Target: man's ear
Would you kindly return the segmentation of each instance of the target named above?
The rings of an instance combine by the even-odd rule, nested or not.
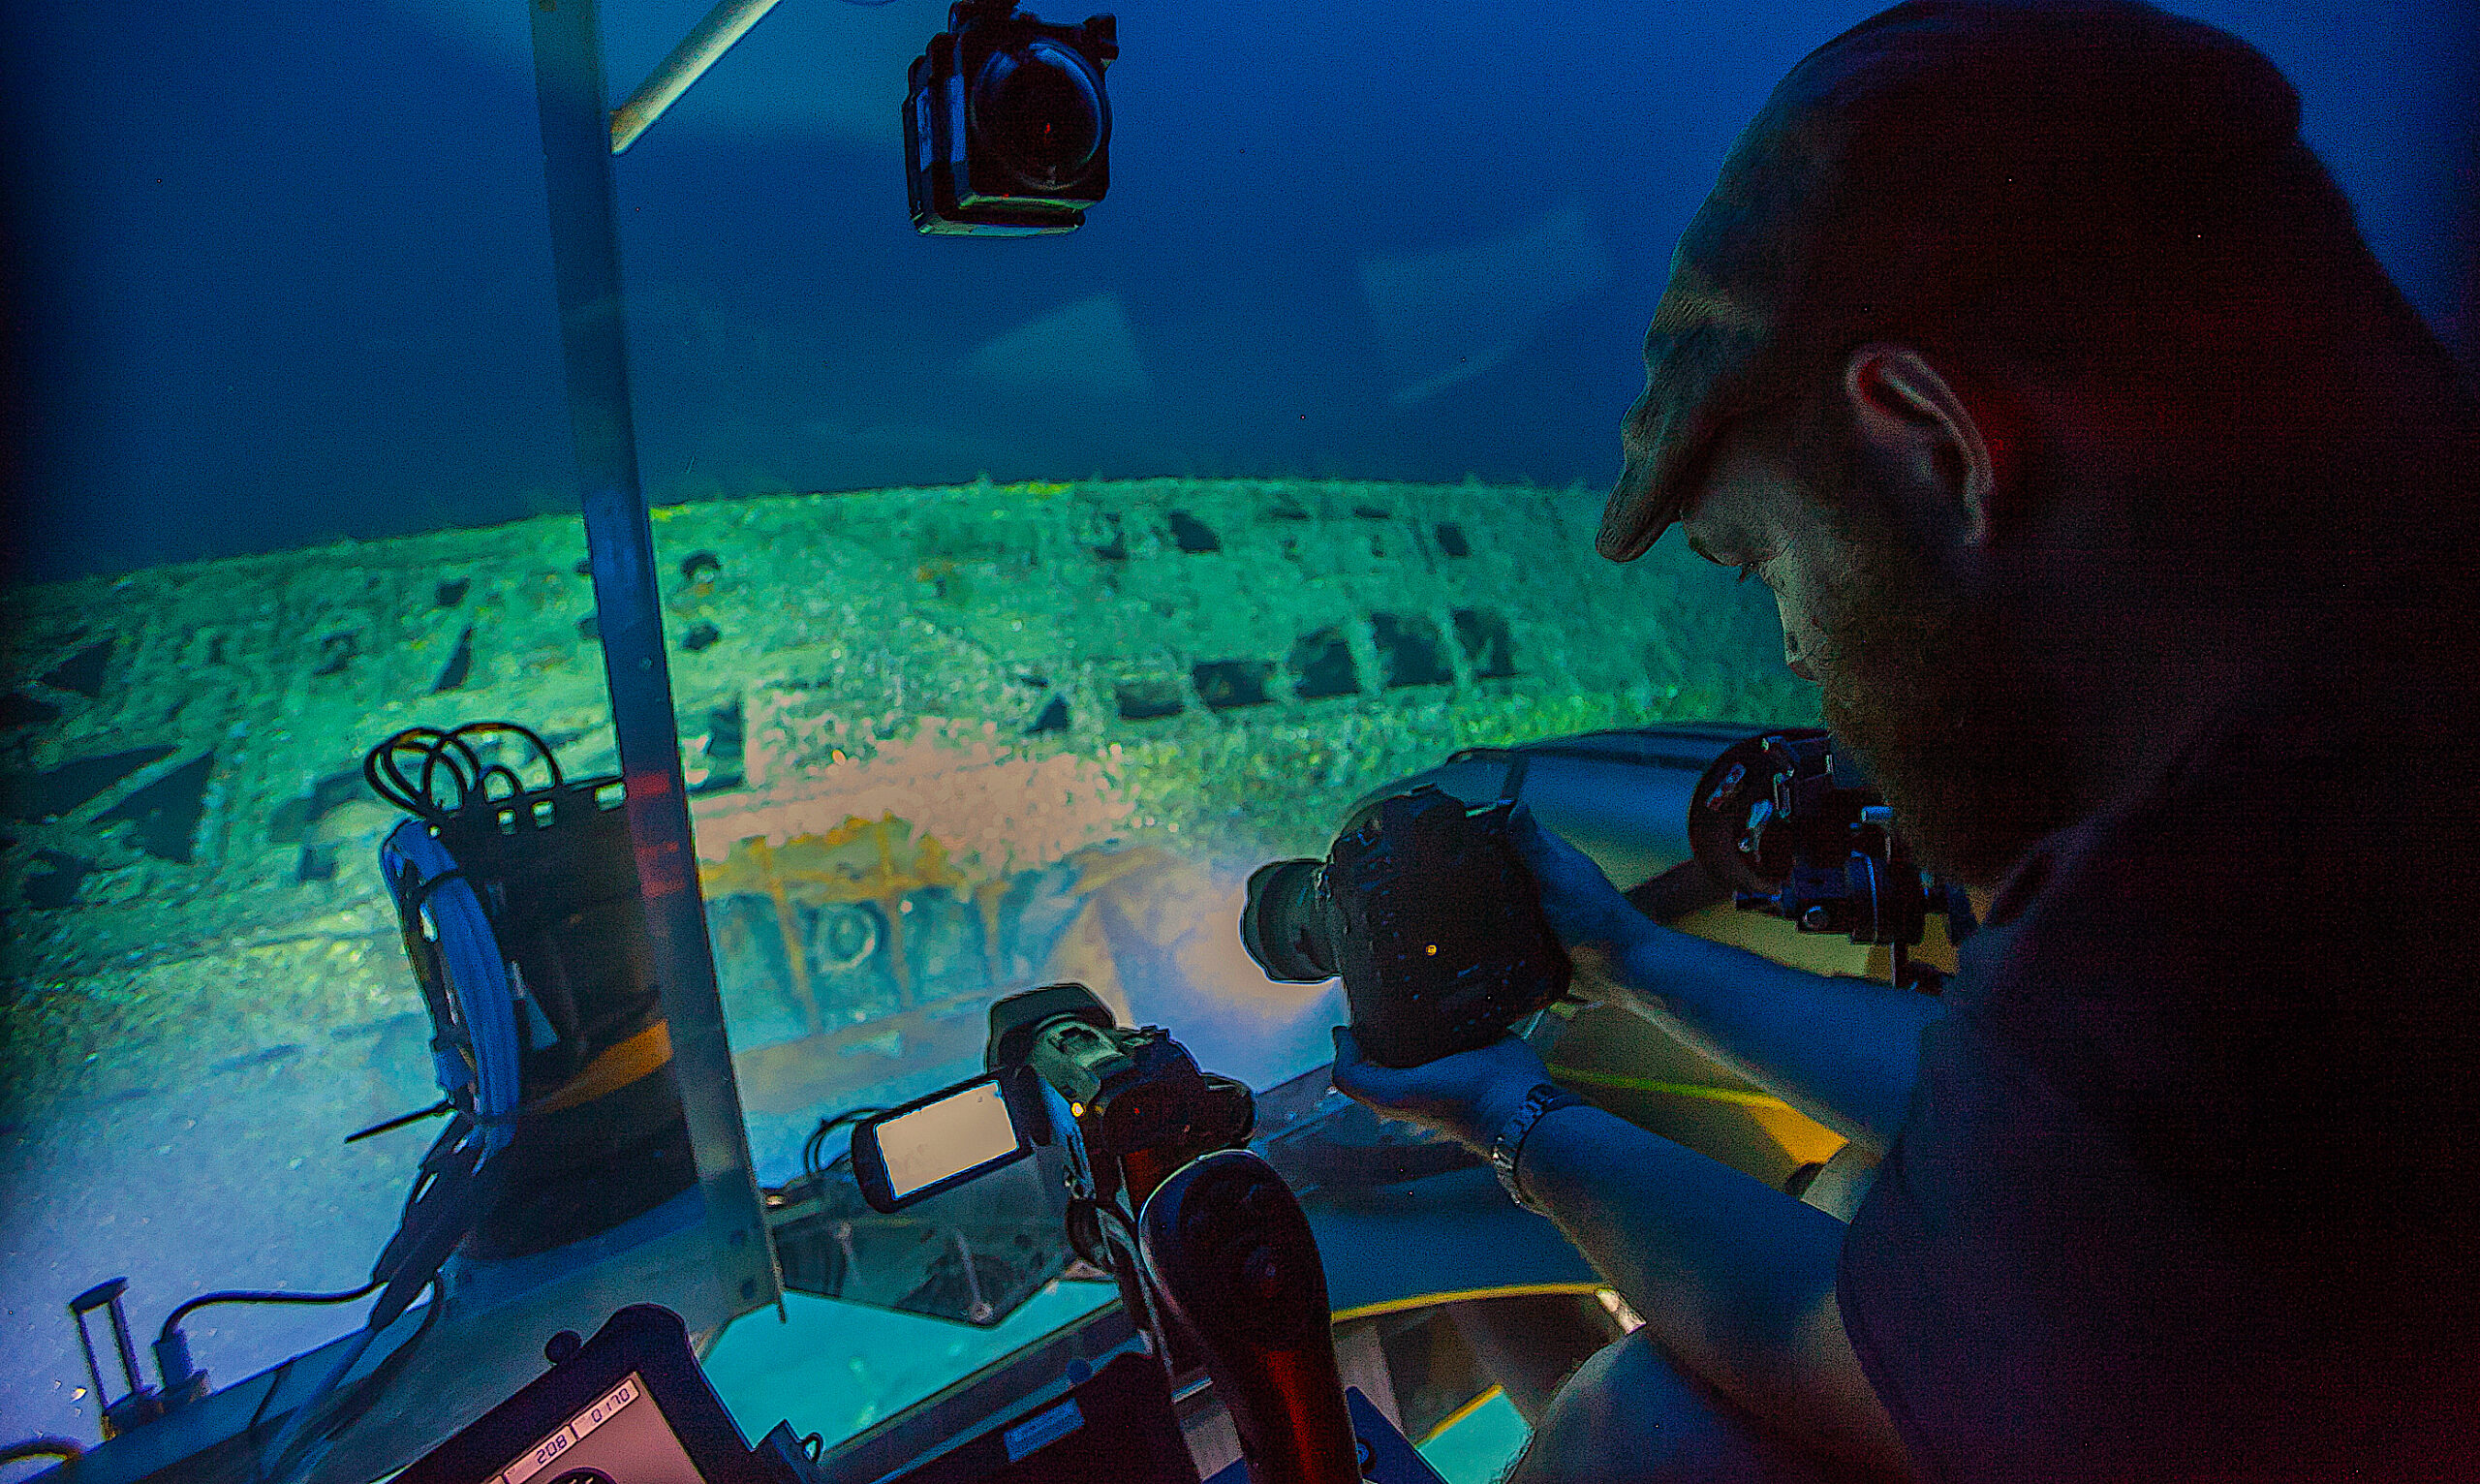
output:
[[[1990,438],[1973,412],[1950,383],[1916,350],[1896,343],[1871,343],[1852,351],[1845,363],[1842,385],[1860,438],[1877,452],[1884,468],[1900,473],[1913,487],[1912,493],[1954,514],[1964,545],[1985,545],[1991,537],[1992,506],[2000,473]]]

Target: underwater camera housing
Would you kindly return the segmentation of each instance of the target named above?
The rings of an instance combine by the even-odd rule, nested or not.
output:
[[[1113,15],[1096,15],[1075,26],[1050,24],[1017,12],[1013,0],[960,0],[950,8],[947,30],[934,37],[911,67],[904,113],[908,197],[914,224],[924,234],[1024,235],[1073,231],[1107,192],[1110,117],[1102,72],[1118,55]]]
[[[1504,838],[1513,798],[1474,810],[1438,788],[1425,786],[1380,801],[1360,814],[1337,840],[1327,860],[1275,861],[1252,874],[1240,925],[1242,944],[1269,977],[1283,982],[1316,982],[1343,975],[1354,1037],[1368,1057],[1385,1067],[1409,1067],[1491,1043],[1517,1020],[1542,1008],[1566,992],[1572,967],[1542,914],[1536,885]]]
[[[1938,970],[1907,960],[1906,949],[1921,941],[1928,912],[1947,914],[1949,942],[1960,943],[1977,925],[1964,888],[1929,880],[1916,866],[1876,789],[1839,781],[1829,733],[1815,728],[1788,728],[1739,741],[1716,757],[1694,788],[1687,831],[1694,857],[1715,881],[1733,888],[1735,907],[1790,920],[1804,933],[1843,932],[1853,943],[1889,946],[1894,983],[1933,993],[1943,985]]]

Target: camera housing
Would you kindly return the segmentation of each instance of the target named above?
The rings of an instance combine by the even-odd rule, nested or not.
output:
[[[1355,1038],[1371,1060],[1389,1067],[1410,1067],[1495,1041],[1514,1021],[1542,1008],[1566,991],[1572,967],[1543,915],[1535,883],[1505,839],[1511,800],[1475,810],[1437,788],[1424,786],[1381,800],[1356,817],[1335,843],[1327,861],[1278,861],[1253,874],[1240,928],[1244,947],[1272,979],[1298,983],[1343,976]]]
[[[1097,15],[1074,26],[1051,24],[1016,12],[1014,0],[961,0],[949,10],[948,29],[933,38],[912,65],[904,112],[908,197],[914,228],[924,234],[1025,235],[1073,231],[1107,192],[1110,117],[1102,72],[1118,54],[1114,16]]]

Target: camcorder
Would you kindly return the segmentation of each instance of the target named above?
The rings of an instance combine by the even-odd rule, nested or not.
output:
[[[1254,1125],[1254,1098],[1244,1083],[1203,1070],[1162,1027],[1119,1027],[1110,1009],[1085,986],[1064,982],[1006,997],[992,1005],[983,1074],[860,1122],[853,1140],[853,1174],[866,1202],[889,1215],[1017,1160],[1058,1138],[1065,1146],[1070,1183],[1078,1201],[1090,1206],[1139,1206],[1164,1176],[1201,1154],[1245,1144]],[[1071,1202],[1071,1237],[1080,1256],[1101,1268],[1107,1252]]]
[[[1114,16],[1097,15],[1074,26],[1052,24],[1017,12],[1014,0],[961,0],[950,8],[948,25],[912,65],[904,112],[908,198],[914,228],[924,234],[1025,235],[1073,231],[1107,191],[1110,114],[1102,73],[1118,53]]]
[[[1066,1145],[1070,1242],[1082,1257],[1116,1280],[1127,1311],[1148,1334],[1169,1377],[1203,1368],[1231,1416],[1253,1481],[1358,1479],[1354,1427],[1332,1346],[1328,1294],[1317,1243],[1296,1196],[1264,1159],[1244,1148],[1255,1124],[1255,1099],[1245,1083],[1204,1071],[1162,1027],[1124,1027],[1086,986],[1064,982],[1009,996],[992,1005],[983,1074],[858,1124],[852,1139],[852,1173],[866,1202],[888,1214],[1012,1163],[1055,1139]]]
[[[1252,875],[1238,930],[1243,946],[1270,979],[1301,983],[1343,977],[1354,1038],[1373,1062],[1401,1068],[1487,1044],[1566,993],[1572,968],[1541,913],[1537,885],[1504,838],[1532,754],[1517,749],[1496,802],[1477,808],[1429,785],[1393,794],[1356,811],[1325,858],[1272,861]],[[1636,903],[1720,901],[1785,919],[1807,933],[1843,932],[1854,943],[1890,947],[1895,983],[1933,993],[1942,985],[1937,970],[1909,959],[1931,911],[1947,913],[1950,941],[1960,943],[1974,926],[1963,889],[1930,880],[1917,869],[1876,789],[1837,776],[1830,735],[1818,728],[1782,728],[1733,742],[1708,765],[1691,794],[1687,830],[1691,858],[1630,894]]]

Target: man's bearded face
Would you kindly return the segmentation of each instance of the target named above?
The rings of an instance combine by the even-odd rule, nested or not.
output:
[[[1798,509],[1819,525],[1813,539],[1791,542],[1798,571],[1769,572],[1787,631],[1821,689],[1824,720],[1837,740],[1870,770],[1920,865],[1941,878],[1976,886],[1993,886],[2034,841],[2070,821],[2062,782],[2058,707],[2020,685],[2020,669],[2006,660],[2013,647],[1988,604],[1968,596],[1932,556],[1929,538],[1906,527],[1879,474],[1855,455],[1858,441],[1826,439],[1795,460],[1811,494],[1794,494]]]

